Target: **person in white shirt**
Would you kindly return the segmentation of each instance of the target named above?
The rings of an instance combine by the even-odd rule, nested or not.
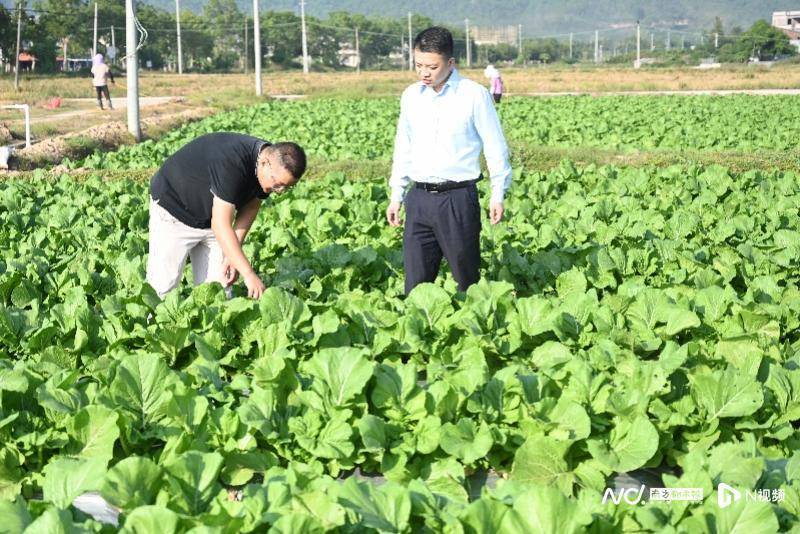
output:
[[[93,79],[93,86],[95,87],[98,105],[101,110],[103,109],[102,97],[104,96],[107,101],[109,110],[113,109],[107,82],[108,79],[115,84],[113,75],[109,66],[104,63],[104,58],[102,54],[98,53],[93,58],[93,65],[91,71]]]
[[[511,169],[508,159],[508,149],[491,96],[483,86],[460,76],[454,66],[452,34],[443,27],[431,27],[419,33],[414,42],[415,67],[420,81],[408,87],[403,93],[395,143],[392,173],[389,181],[391,196],[385,216],[392,227],[404,226],[403,245],[406,295],[418,284],[436,280],[442,259],[446,258],[460,292],[479,280],[481,215],[477,183],[480,179],[480,154],[483,149],[490,176],[489,221],[496,225],[504,215],[504,195],[511,182]],[[401,219],[400,210],[405,202],[405,225]]]

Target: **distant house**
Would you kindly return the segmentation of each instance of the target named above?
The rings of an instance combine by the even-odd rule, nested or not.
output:
[[[347,67],[356,68],[358,65],[358,55],[354,47],[352,47],[349,43],[344,45],[338,50],[340,64]]]
[[[517,46],[519,34],[519,27],[515,25],[507,25],[509,26],[487,27],[475,26],[470,29],[470,34],[474,42],[478,45],[490,45],[505,44]]]
[[[91,68],[92,64],[92,58],[69,58],[68,56],[66,66],[66,71],[78,71]],[[59,70],[63,71],[65,70],[64,59],[63,55],[56,56],[56,64]]]
[[[37,60],[35,56],[28,52],[23,50],[19,54],[19,65],[20,71],[34,71]]]
[[[793,11],[783,11],[773,12],[772,19],[772,26],[779,29],[789,37],[791,43],[800,50],[800,10]]]

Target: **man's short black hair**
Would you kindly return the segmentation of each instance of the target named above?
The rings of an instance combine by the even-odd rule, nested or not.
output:
[[[414,41],[414,49],[418,49],[422,52],[437,53],[443,56],[447,59],[453,58],[454,47],[452,33],[444,27],[434,26],[421,31],[416,37]]]
[[[279,142],[268,147],[275,152],[281,165],[292,174],[295,180],[299,180],[306,170],[307,160],[306,155],[302,147],[293,142]]]

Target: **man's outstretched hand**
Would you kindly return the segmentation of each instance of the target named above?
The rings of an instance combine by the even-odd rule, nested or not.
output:
[[[238,278],[239,273],[231,264],[227,259],[223,259],[222,271],[226,288],[227,287],[235,283]]]
[[[266,287],[258,276],[254,271],[244,275],[244,282],[248,290],[248,296],[255,299],[259,299],[265,291]]]

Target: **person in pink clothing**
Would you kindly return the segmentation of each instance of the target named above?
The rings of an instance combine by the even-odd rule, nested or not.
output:
[[[489,86],[489,90],[493,98],[495,103],[499,103],[503,93],[504,87],[500,73],[494,66],[489,64],[484,71],[484,75],[490,80]]]
[[[111,83],[115,83],[110,67],[104,63],[104,59],[102,54],[98,53],[93,58],[93,65],[91,71],[93,79],[93,86],[95,87],[98,105],[101,110],[103,109],[102,97],[104,96],[108,103],[108,109],[113,109],[107,82],[110,78]]]

